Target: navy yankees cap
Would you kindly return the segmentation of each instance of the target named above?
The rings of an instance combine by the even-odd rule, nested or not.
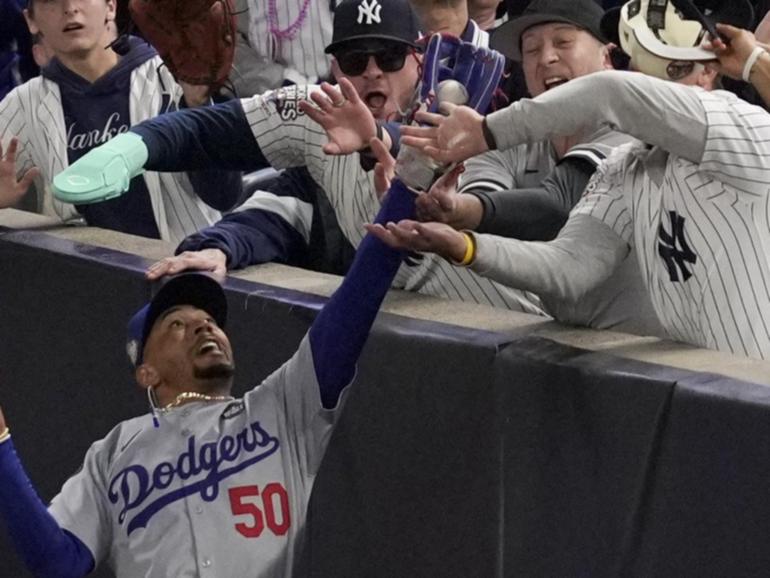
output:
[[[151,300],[136,312],[129,321],[128,326],[127,352],[133,366],[137,367],[143,363],[143,351],[148,337],[156,320],[166,311],[172,307],[180,305],[190,305],[205,311],[216,321],[220,328],[224,328],[227,316],[227,301],[221,285],[212,277],[204,273],[184,273],[168,279],[161,287]]]
[[[368,39],[375,39],[400,42],[419,49],[417,41],[420,36],[420,29],[418,19],[407,0],[343,0],[334,10],[333,33],[332,42],[325,49],[325,53],[333,53],[343,45],[353,41]]]
[[[601,31],[600,24],[604,11],[595,0],[533,0],[522,13],[519,17],[513,19],[502,25],[493,32],[490,38],[490,46],[516,62],[521,60],[521,38],[524,31],[536,25],[554,22],[564,22],[586,30],[603,43],[607,42]]]

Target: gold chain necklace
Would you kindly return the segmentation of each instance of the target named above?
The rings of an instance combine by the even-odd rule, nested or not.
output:
[[[176,396],[174,400],[168,404],[156,410],[161,413],[166,413],[171,409],[178,406],[187,401],[193,400],[198,401],[209,401],[213,402],[226,401],[231,401],[235,399],[233,396],[223,395],[212,396],[195,392],[183,392]]]

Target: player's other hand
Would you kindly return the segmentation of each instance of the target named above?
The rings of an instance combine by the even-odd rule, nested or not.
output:
[[[10,141],[6,150],[4,152],[0,143],[0,208],[4,208],[11,207],[18,203],[27,191],[32,183],[39,173],[39,169],[33,167],[27,170],[19,181],[16,177],[16,158],[18,147],[18,139],[14,136]]]
[[[466,238],[462,233],[443,223],[422,223],[411,220],[403,220],[397,223],[389,222],[384,226],[380,224],[365,224],[366,230],[392,248],[402,250],[435,253],[449,260],[458,262],[462,260],[465,255],[467,244]]]
[[[332,155],[345,155],[361,150],[367,147],[371,138],[376,136],[377,129],[374,117],[349,80],[342,77],[338,88],[325,82],[321,84],[321,91],[314,91],[309,95],[315,106],[306,100],[299,103],[300,109],[326,131],[329,141],[323,147],[324,153]]]
[[[188,270],[209,272],[221,283],[225,278],[227,270],[226,264],[227,260],[226,254],[221,250],[212,248],[198,251],[186,251],[176,256],[164,258],[150,266],[145,274],[148,280],[155,280],[165,275],[174,275]]]
[[[431,126],[401,126],[401,144],[411,146],[421,150],[430,157],[442,163],[460,162],[489,150],[481,127],[484,117],[470,107],[454,105],[450,103],[443,103],[440,110],[448,116],[420,111],[415,114],[416,120]]]
[[[716,24],[717,30],[729,40],[729,44],[718,38],[710,40],[703,44],[704,49],[713,51],[719,60],[709,63],[708,67],[737,80],[741,79],[744,65],[756,46],[760,45],[752,32],[726,24]]]
[[[4,431],[7,426],[6,423],[3,412],[2,413],[2,408],[0,408],[0,432]]]

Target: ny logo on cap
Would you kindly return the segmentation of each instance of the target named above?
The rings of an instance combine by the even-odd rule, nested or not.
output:
[[[357,23],[362,25],[364,17],[366,20],[365,25],[370,25],[374,23],[381,24],[381,19],[380,14],[382,7],[376,0],[371,0],[371,3],[366,0],[362,0],[358,7],[358,12]]]

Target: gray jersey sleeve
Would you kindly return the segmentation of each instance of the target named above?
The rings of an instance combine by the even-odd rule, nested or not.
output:
[[[615,71],[605,71],[577,78],[534,99],[523,99],[502,110],[487,116],[487,122],[500,149],[507,149],[526,142],[534,142],[559,136],[586,134],[606,125],[620,132],[629,134],[649,144],[656,145],[694,162],[699,162],[704,152],[708,127],[706,113],[700,96],[704,91],[636,73]]]
[[[344,402],[346,390],[344,390],[336,408],[329,410],[323,408],[320,396],[319,386],[316,376],[309,338],[306,334],[294,356],[266,379],[253,393],[260,389],[271,391],[279,409],[286,432],[280,432],[280,438],[288,443],[304,475],[313,475],[319,466],[333,429],[336,417]]]
[[[113,540],[112,535],[112,525],[108,505],[105,501],[108,492],[106,479],[107,465],[111,455],[115,454],[118,437],[115,429],[108,437],[93,444],[88,451],[81,469],[65,482],[59,494],[52,500],[49,511],[63,529],[67,530],[79,538],[90,550],[97,564],[108,557]]]
[[[733,187],[749,202],[766,197],[770,178],[770,115],[760,107],[751,105],[724,91],[711,93],[702,93],[698,95],[706,112],[708,123],[708,132],[705,148],[698,168],[705,171],[718,180]]]
[[[478,273],[501,283],[541,295],[576,302],[588,292],[597,287],[610,276],[628,254],[630,246],[609,227],[598,220],[584,215],[572,215],[555,240],[548,242],[529,242],[489,235],[476,235],[477,254],[471,268]]]

